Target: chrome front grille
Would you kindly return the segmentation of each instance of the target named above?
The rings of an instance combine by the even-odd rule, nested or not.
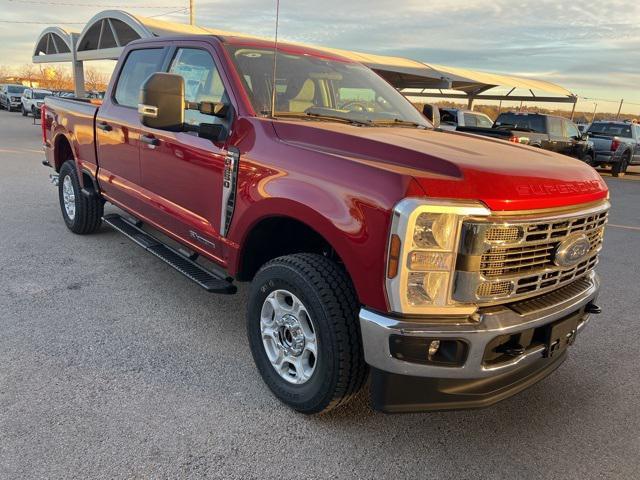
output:
[[[596,266],[602,245],[609,206],[606,202],[586,210],[535,219],[530,216],[523,217],[495,218],[491,221],[469,221],[464,223],[454,288],[454,299],[461,301],[472,301],[480,303],[499,303],[552,290],[582,277]],[[576,265],[564,266],[555,258],[559,247],[568,237],[574,238],[581,233],[587,237],[589,244],[588,250]]]

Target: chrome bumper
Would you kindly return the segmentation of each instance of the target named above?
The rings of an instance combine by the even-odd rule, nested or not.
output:
[[[601,284],[595,272],[591,272],[585,277],[589,282],[589,286],[578,294],[559,303],[522,315],[506,306],[493,307],[482,313],[482,320],[476,324],[444,325],[387,317],[363,308],[359,313],[365,359],[370,366],[386,372],[403,375],[421,377],[459,379],[475,379],[486,378],[510,372],[534,363],[543,358],[546,349],[543,345],[498,365],[486,366],[483,361],[487,344],[498,336],[514,334],[551,323],[579,310],[596,299]],[[407,362],[394,357],[390,353],[389,339],[390,335],[462,340],[468,344],[468,352],[465,363],[458,367],[429,365]],[[582,330],[589,320],[589,314],[585,314],[578,325],[578,333]]]

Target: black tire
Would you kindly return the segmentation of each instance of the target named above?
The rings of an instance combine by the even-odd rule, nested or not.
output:
[[[346,403],[362,388],[368,372],[362,348],[358,316],[359,305],[350,279],[342,267],[324,256],[313,254],[296,254],[278,258],[265,264],[256,275],[251,286],[247,318],[247,333],[254,361],[264,381],[277,398],[298,412],[309,414],[325,412]],[[263,345],[260,321],[263,304],[271,292],[283,288],[298,297],[304,305],[313,321],[318,350],[317,361],[312,376],[301,385],[291,383],[280,376],[270,362]]]
[[[75,164],[72,160],[68,160],[62,165],[59,175],[59,182],[58,187],[59,199],[62,215],[66,225],[71,231],[77,234],[89,234],[98,230],[101,224],[103,213],[104,203],[97,193],[87,196],[82,193],[77,171]],[[71,219],[65,209],[63,191],[64,182],[67,177],[69,178],[73,188],[75,209],[75,215]]]
[[[612,165],[612,177],[623,177],[625,174],[628,166],[631,161],[631,154],[625,154],[623,158],[619,161]]]
[[[22,105],[21,110],[22,116],[25,116],[25,118],[28,114],[24,106],[25,105]]]
[[[37,114],[36,116],[36,111],[35,106],[32,105],[31,109],[31,113],[34,118],[36,118]]]

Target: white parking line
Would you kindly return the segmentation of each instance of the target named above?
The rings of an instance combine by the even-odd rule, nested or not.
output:
[[[613,227],[618,228],[631,230],[640,231],[640,227],[636,226],[623,225],[613,224],[610,223],[606,225],[609,227]]]

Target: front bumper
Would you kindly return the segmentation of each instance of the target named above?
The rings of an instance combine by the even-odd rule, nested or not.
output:
[[[548,358],[547,346],[534,344],[523,352],[500,362],[487,362],[487,350],[494,339],[537,329],[572,316],[578,316],[577,331],[581,332],[590,318],[584,309],[596,300],[600,284],[595,271],[584,277],[579,291],[568,289],[564,295],[554,292],[542,296],[547,301],[529,302],[526,309],[512,307],[508,305],[493,307],[481,311],[481,321],[475,324],[463,323],[455,325],[389,317],[364,309],[359,314],[366,363],[373,367],[372,398],[375,409],[386,411],[411,411],[476,407],[489,405],[512,395],[543,378],[556,368],[565,357],[564,353]],[[391,353],[390,339],[399,337],[458,340],[466,343],[467,351],[463,363],[458,366],[445,366],[412,362],[399,359]]]

